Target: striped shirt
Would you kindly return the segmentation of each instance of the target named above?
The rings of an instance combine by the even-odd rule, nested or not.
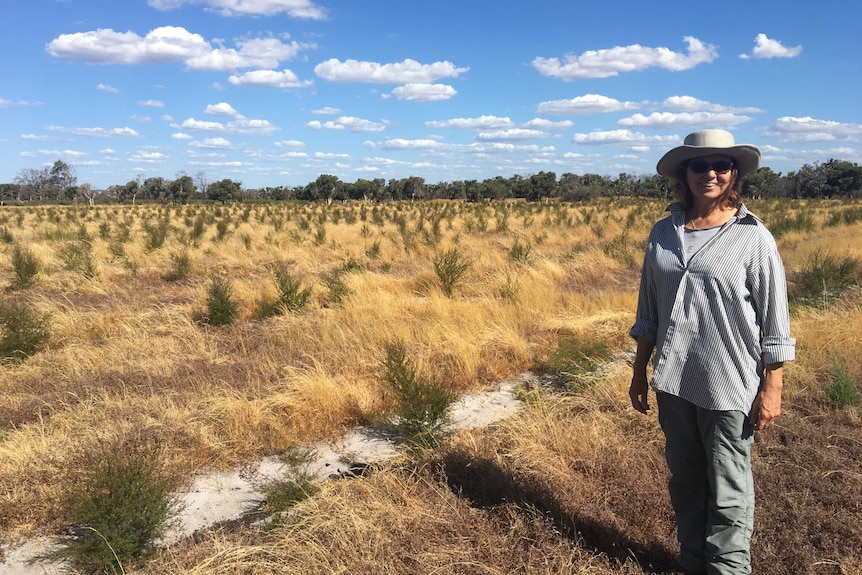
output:
[[[760,219],[741,205],[735,217],[730,220],[689,259],[683,252],[685,211],[678,203],[669,206],[670,216],[658,222],[649,235],[642,271],[636,319],[629,335],[656,343],[651,386],[654,390],[673,394],[706,409],[749,411],[761,384],[765,365],[794,360],[796,339],[790,337],[789,317],[784,269],[775,241]]]

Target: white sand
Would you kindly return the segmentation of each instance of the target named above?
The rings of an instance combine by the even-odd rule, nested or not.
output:
[[[199,473],[194,479],[191,489],[177,495],[184,507],[179,518],[180,526],[166,537],[165,544],[171,544],[200,530],[208,528],[221,522],[237,519],[260,505],[264,497],[260,487],[269,481],[285,478],[289,468],[277,458],[270,457],[238,470]],[[399,452],[395,444],[376,435],[369,429],[360,428],[333,442],[318,444],[310,447],[312,456],[306,471],[316,480],[323,481],[350,473],[352,465],[374,464],[397,456]],[[522,406],[512,393],[517,386],[537,381],[535,375],[527,373],[503,382],[495,389],[462,397],[451,406],[450,414],[453,430],[482,427],[503,419],[517,412]],[[0,564],[0,575],[54,575],[63,572],[63,565],[47,562],[28,564],[31,559],[45,553],[55,542],[46,538],[38,538],[5,550],[5,561]]]

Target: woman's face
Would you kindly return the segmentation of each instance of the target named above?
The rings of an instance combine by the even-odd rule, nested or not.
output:
[[[713,202],[721,199],[732,183],[734,171],[731,157],[720,154],[714,154],[689,160],[686,171],[687,184],[692,193],[692,197],[695,202]]]

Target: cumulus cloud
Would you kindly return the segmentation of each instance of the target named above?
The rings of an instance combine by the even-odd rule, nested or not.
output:
[[[202,148],[214,148],[219,149],[230,148],[234,145],[230,141],[225,138],[219,137],[212,138],[206,138],[201,141],[197,141],[189,143],[189,147]]]
[[[341,113],[341,109],[333,107],[325,107],[313,110],[312,109],[312,113],[318,115],[337,115]]]
[[[229,134],[266,136],[270,135],[278,129],[266,120],[256,119],[238,118],[232,121],[225,123],[210,121],[200,121],[193,118],[190,118],[183,121],[183,123],[178,127],[184,130],[206,132],[217,132]]]
[[[382,149],[393,150],[435,150],[445,146],[438,141],[431,139],[409,139],[393,138],[385,141],[382,145]]]
[[[313,49],[316,45],[293,42],[287,43],[272,37],[236,40],[236,48],[226,48],[222,46],[215,48],[199,34],[191,33],[182,27],[166,26],[154,29],[142,37],[131,31],[122,33],[107,29],[60,35],[46,46],[46,50],[52,57],[98,64],[137,64],[183,62],[191,70],[225,71],[246,68],[276,68],[281,61],[293,58],[302,50]],[[112,91],[111,87],[100,84],[100,89]]]
[[[180,8],[187,4],[194,5],[203,5],[205,9],[216,12],[225,16],[270,16],[283,13],[295,18],[303,19],[324,20],[327,16],[325,9],[308,0],[148,0],[149,5],[158,10],[168,10]]]
[[[507,117],[499,117],[491,115],[484,115],[477,118],[457,118],[441,121],[425,121],[427,127],[436,129],[443,128],[448,128],[474,130],[484,129],[482,130],[506,128],[513,126],[512,120]]]
[[[282,141],[275,142],[274,146],[281,148],[300,148],[305,147],[306,144],[304,142],[296,140],[284,140]]]
[[[21,100],[17,101],[12,101],[0,98],[0,108],[16,106],[26,106],[39,105],[39,103],[30,102]]]
[[[206,115],[220,116],[238,118],[243,117],[229,104],[221,101],[220,103],[208,105],[205,110]]]
[[[151,107],[160,108],[164,107],[163,101],[155,100],[146,100],[144,101],[139,101],[139,105],[143,107]]]
[[[671,96],[664,100],[661,106],[669,110],[680,111],[698,111],[721,112],[744,113],[762,113],[764,110],[754,107],[738,107],[721,105],[702,100],[689,96]]]
[[[682,112],[678,113],[664,112],[654,112],[649,115],[637,114],[621,119],[616,123],[620,126],[627,127],[662,129],[690,128],[694,127],[705,128],[717,128],[734,126],[751,121],[752,117],[726,112],[705,112]]]
[[[650,136],[637,132],[633,132],[626,129],[620,129],[622,130],[596,131],[588,133],[576,133],[573,139],[573,143],[586,144],[594,144],[598,145],[605,144],[653,145],[664,145],[677,144],[680,140],[678,136],[673,135],[669,136]]]
[[[481,141],[497,141],[520,140],[548,137],[548,133],[544,131],[540,130],[521,128],[513,128],[509,129],[481,132],[477,135],[477,139]]]
[[[458,77],[461,73],[466,73],[470,68],[458,68],[452,63],[447,61],[424,64],[412,59],[406,59],[401,62],[382,64],[375,62],[361,61],[350,59],[343,62],[334,57],[315,66],[314,70],[316,75],[321,78],[333,82],[356,82],[390,84],[432,83],[442,78]]]
[[[749,59],[753,58],[760,59],[783,58],[792,58],[798,56],[802,50],[802,46],[797,46],[790,48],[783,46],[780,41],[768,38],[765,33],[759,33],[755,39],[755,46],[751,54],[741,54],[739,57],[743,59]]]
[[[525,123],[524,127],[529,128],[533,128],[545,131],[558,130],[564,130],[573,126],[575,123],[569,120],[555,121],[540,118],[536,118]]]
[[[106,92],[111,93],[117,93],[120,91],[119,90],[109,85],[101,83],[97,84],[97,90]]]
[[[312,85],[312,81],[302,81],[290,70],[286,69],[281,71],[271,70],[256,70],[247,72],[241,75],[231,75],[228,80],[232,85],[251,85],[264,87],[281,88],[297,88],[306,87]]]
[[[86,153],[74,150],[52,150],[40,149],[35,151],[27,151],[20,154],[23,157],[50,156],[53,157],[82,157],[87,155]]]
[[[322,122],[315,120],[307,123],[308,127],[318,130],[331,130],[338,131],[347,129],[352,132],[372,132],[383,131],[386,127],[384,123],[378,123],[363,119],[349,116],[342,116],[334,120],[321,123]]]
[[[403,86],[399,86],[392,91],[392,95],[401,100],[419,101],[422,102],[447,100],[455,96],[457,92],[453,87],[445,84],[417,83],[410,83]]]
[[[561,115],[570,115],[603,113],[639,109],[645,106],[648,102],[623,102],[600,94],[586,94],[569,99],[547,101],[539,104],[537,110],[541,113]]]
[[[803,142],[830,141],[854,139],[862,135],[862,125],[825,120],[816,119],[809,116],[803,117],[795,117],[785,116],[778,119],[764,131],[765,135],[772,137],[785,142]]]
[[[687,35],[684,39],[688,46],[688,53],[675,52],[665,47],[652,48],[638,45],[618,46],[613,48],[587,51],[580,55],[568,54],[564,59],[537,57],[531,63],[543,76],[555,77],[567,81],[590,78],[602,78],[615,76],[622,72],[631,72],[656,67],[674,71],[687,70],[700,64],[712,62],[718,55],[716,47],[710,44],[705,44],[696,38]]]
[[[111,137],[115,136],[130,137],[136,137],[140,134],[133,129],[128,127],[107,129],[99,127],[91,128],[84,128],[50,125],[45,128],[49,131],[81,136],[96,137]]]

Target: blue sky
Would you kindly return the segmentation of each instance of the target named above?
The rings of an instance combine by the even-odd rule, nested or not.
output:
[[[0,25],[0,181],[11,182],[25,169],[46,167],[59,158],[74,168],[78,181],[102,188],[142,177],[204,174],[210,182],[230,177],[248,187],[304,185],[325,172],[350,183],[358,179],[424,177],[429,183],[538,173],[653,174],[658,157],[696,128],[719,127],[733,131],[738,142],[761,146],[764,164],[783,174],[807,164],[835,158],[862,163],[862,3],[844,0],[685,2],[534,0],[467,0],[5,0]]]

